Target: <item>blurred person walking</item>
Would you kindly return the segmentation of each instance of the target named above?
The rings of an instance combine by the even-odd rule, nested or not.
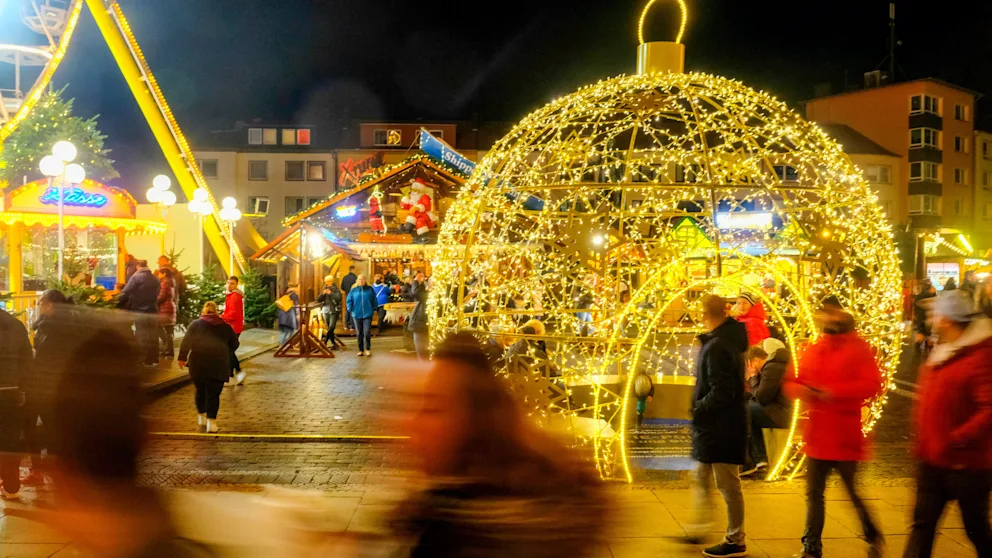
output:
[[[292,306],[286,310],[279,308],[277,314],[277,323],[281,333],[280,346],[285,345],[298,328],[299,324],[298,313],[299,297],[296,286],[290,285],[284,296],[288,296],[292,302]]]
[[[375,293],[378,305],[376,315],[378,322],[378,334],[381,336],[386,327],[385,321],[386,311],[384,307],[389,301],[389,286],[384,283],[382,277],[377,275],[372,287]]]
[[[976,311],[983,314],[988,318],[992,318],[992,279],[988,278],[984,278],[979,284],[976,291],[975,296]]]
[[[711,488],[714,481],[727,507],[728,525],[723,542],[702,551],[706,557],[746,557],[744,501],[739,474],[741,466],[745,463],[747,439],[747,424],[743,354],[747,349],[747,331],[744,325],[727,315],[725,299],[714,295],[708,295],[702,299],[702,324],[707,332],[698,336],[702,346],[697,360],[696,383],[692,405],[692,456],[697,462],[695,485],[696,524],[692,526],[689,541],[696,542],[712,522],[712,509]]]
[[[21,485],[20,474],[20,464],[22,456],[21,437],[25,424],[24,415],[26,399],[25,392],[28,383],[33,357],[32,349],[27,330],[22,323],[4,310],[0,310],[0,484],[0,498],[9,499],[18,499]]]
[[[419,360],[426,360],[429,356],[429,326],[427,312],[428,289],[424,273],[418,272],[411,287],[411,295],[416,303],[407,324],[408,330],[412,332],[414,347]]]
[[[136,271],[128,281],[120,295],[118,306],[133,313],[134,317],[135,336],[143,355],[143,363],[148,366],[154,366],[158,364],[159,356],[158,346],[160,329],[157,314],[158,307],[157,303],[161,285],[159,280],[151,273],[146,260],[138,260]]]
[[[168,267],[158,269],[156,274],[160,282],[160,289],[157,301],[160,328],[159,337],[163,347],[162,356],[169,357],[174,357],[174,333],[177,315],[178,297],[174,272]]]
[[[225,305],[221,317],[233,330],[239,339],[244,327],[244,296],[239,287],[239,278],[232,275],[227,282],[227,291],[225,297]],[[232,373],[235,378],[238,385],[243,385],[246,375],[241,369],[240,362],[235,352],[233,350],[231,354],[231,363]]]
[[[174,267],[173,263],[169,257],[162,255],[157,259],[158,266],[160,270],[167,269],[172,272],[172,278],[176,281],[177,301],[187,293],[187,284],[184,275]]]
[[[341,282],[341,291],[346,298],[357,281],[357,276],[355,273],[355,266],[349,266],[348,274],[345,275]],[[353,318],[348,310],[346,308],[345,321],[345,326],[347,330],[355,330],[355,324]]]
[[[925,280],[920,283],[920,291],[914,299],[913,310],[913,327],[914,341],[919,355],[924,356],[928,353],[931,341],[931,322],[929,314],[931,307],[936,296],[936,290],[933,284],[929,280]]]
[[[935,302],[933,326],[939,340],[920,372],[919,397],[914,415],[916,430],[915,454],[919,460],[916,499],[911,533],[906,547],[905,558],[930,558],[938,522],[948,502],[957,500],[966,531],[980,558],[992,557],[992,529],[989,522],[989,501],[992,490],[992,320],[976,312],[970,298],[961,290],[939,295]]]
[[[766,324],[767,317],[765,309],[762,302],[758,300],[752,293],[744,291],[740,294],[735,304],[733,314],[736,320],[741,323],[746,327],[748,339],[747,340],[749,346],[760,346],[763,341],[771,336],[769,329]]]
[[[341,314],[343,298],[341,290],[338,287],[334,276],[329,275],[324,278],[325,285],[321,294],[316,300],[321,306],[322,317],[326,327],[326,331],[322,341],[332,348],[340,342],[336,337],[335,332],[337,324]]]
[[[471,334],[461,333],[450,336],[438,349],[426,383],[422,409],[409,422],[412,449],[426,477],[428,487],[410,497],[398,507],[393,524],[396,534],[413,541],[408,555],[412,558],[503,557],[549,558],[565,556],[584,557],[594,555],[603,536],[610,528],[606,490],[589,464],[573,457],[567,448],[532,425],[490,366],[478,341]]]
[[[816,317],[824,334],[805,350],[798,366],[798,377],[790,376],[784,387],[787,398],[802,400],[808,413],[803,439],[807,458],[807,507],[806,526],[802,541],[804,548],[799,556],[805,558],[821,558],[823,549],[822,539],[825,517],[824,493],[827,479],[831,471],[837,471],[860,518],[865,539],[870,545],[868,557],[878,558],[883,555],[885,541],[857,491],[855,478],[859,462],[866,459],[866,449],[862,426],[861,409],[866,401],[880,393],[883,381],[870,345],[857,334],[853,317],[842,310],[835,301],[830,301],[818,311]]]
[[[209,300],[204,306],[200,318],[191,323],[187,330],[180,348],[178,362],[180,369],[189,366],[189,374],[195,386],[195,403],[198,415],[197,422],[209,433],[218,431],[217,417],[219,408],[221,392],[231,373],[231,354],[240,346],[237,335],[228,323],[218,315],[217,303]]]
[[[763,341],[760,347],[754,346],[750,347],[745,358],[747,380],[751,396],[748,405],[750,428],[749,457],[742,475],[748,475],[765,469],[773,456],[768,456],[762,430],[787,428],[791,419],[792,406],[783,393],[782,388],[791,359],[789,350],[784,343],[776,339],[769,337]]]
[[[358,276],[356,283],[351,289],[347,296],[346,307],[354,320],[357,332],[358,344],[358,356],[371,356],[371,327],[372,317],[376,313],[378,306],[376,294],[373,288],[368,284],[366,276],[363,274]]]

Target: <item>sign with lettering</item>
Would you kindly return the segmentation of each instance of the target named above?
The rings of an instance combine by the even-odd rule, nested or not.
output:
[[[108,200],[106,196],[96,193],[87,192],[77,187],[71,187],[63,189],[63,206],[95,207],[97,208],[105,206]],[[59,188],[54,186],[48,188],[40,198],[41,203],[45,204],[58,205],[59,201]]]
[[[347,161],[339,163],[338,182],[338,187],[348,189],[353,187],[364,177],[383,165],[383,154],[380,151],[364,159],[356,161],[350,158]]]

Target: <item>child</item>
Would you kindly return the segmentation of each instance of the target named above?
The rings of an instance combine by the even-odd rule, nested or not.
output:
[[[637,399],[636,407],[637,419],[635,432],[639,432],[642,424],[647,402],[653,399],[654,391],[654,386],[652,381],[646,373],[640,372],[634,380],[634,393]]]

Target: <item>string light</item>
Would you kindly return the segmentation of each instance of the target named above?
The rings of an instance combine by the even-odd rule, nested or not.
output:
[[[526,337],[512,330],[517,315],[538,315],[547,326],[550,366],[561,378],[531,367],[524,372],[503,371],[535,419],[546,421],[555,415],[592,425],[586,430],[575,428],[576,443],[589,445],[603,477],[631,480],[626,443],[626,416],[636,370],[647,370],[668,383],[690,375],[696,363],[688,345],[699,330],[699,295],[706,290],[734,298],[744,288],[758,294],[787,338],[794,357],[816,334],[812,314],[826,296],[836,296],[858,321],[860,333],[872,344],[890,389],[900,350],[900,273],[890,227],[859,170],[826,133],[771,96],[730,79],[699,73],[669,73],[617,77],[587,86],[528,115],[491,150],[462,189],[443,222],[432,265],[434,286],[428,299],[433,347],[451,330],[474,331],[482,338],[496,331],[509,342]],[[796,403],[790,427],[789,447],[773,466],[770,477],[794,475],[803,462]],[[862,428],[868,433],[881,415],[885,392],[870,403]],[[729,220],[718,215],[770,212],[773,226],[752,226],[744,214]],[[584,385],[591,391],[588,402],[552,393]],[[762,276],[772,277],[781,292],[769,295],[759,291]],[[508,299],[526,299],[529,308],[507,308]],[[465,306],[467,290],[476,291],[473,304]],[[542,200],[539,210],[526,200]],[[535,397],[534,382],[545,388]]]

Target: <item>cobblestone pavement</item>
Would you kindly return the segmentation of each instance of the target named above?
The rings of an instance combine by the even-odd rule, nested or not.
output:
[[[352,351],[339,352],[336,359],[277,359],[267,353],[247,363],[248,380],[244,386],[224,388],[219,419],[223,434],[260,434],[287,438],[264,439],[191,438],[154,436],[142,462],[143,481],[156,486],[186,486],[204,489],[253,489],[263,483],[340,490],[367,490],[390,486],[410,466],[410,456],[402,441],[324,439],[300,441],[290,435],[357,436],[379,436],[399,433],[387,421],[385,414],[399,403],[377,373],[393,373],[376,367],[402,367],[393,357],[403,344],[399,338],[375,339],[376,351],[372,358],[357,358]],[[874,460],[862,468],[861,483],[870,486],[911,486],[914,468],[909,449],[912,398],[911,385],[902,394],[892,393],[874,436]],[[147,412],[153,432],[196,433],[192,386],[186,386],[154,400]],[[634,477],[637,483],[645,487],[688,485],[688,471],[663,471]],[[916,378],[908,359],[899,377],[910,383]],[[747,481],[757,487],[764,481]]]

